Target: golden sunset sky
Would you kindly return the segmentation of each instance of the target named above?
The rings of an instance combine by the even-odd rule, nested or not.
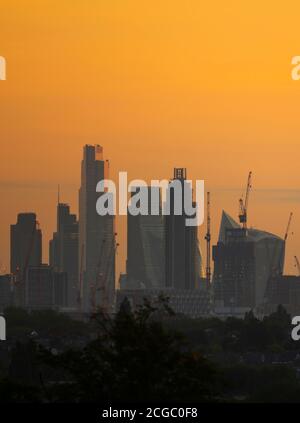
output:
[[[249,207],[249,225],[284,236],[290,210],[295,214],[287,249],[286,271],[295,274],[293,255],[300,255],[300,216],[299,212],[300,188],[300,81],[291,80],[291,58],[300,54],[300,1],[279,2],[255,0],[251,2],[234,1],[164,0],[25,0],[0,1],[0,54],[7,60],[7,81],[0,81],[0,130],[1,148],[0,171],[1,216],[0,225],[0,261],[9,269],[9,225],[15,223],[17,212],[36,211],[43,232],[44,244],[44,261],[48,260],[48,242],[55,228],[57,183],[61,185],[62,201],[70,203],[73,211],[77,212],[82,146],[87,143],[103,145],[105,157],[110,159],[113,178],[121,170],[127,170],[130,178],[155,179],[171,177],[174,166],[187,168],[189,179],[204,179],[212,197],[212,230],[214,243],[218,232],[222,208],[237,219],[239,198],[244,191],[249,170],[253,170],[253,187]],[[120,247],[119,271],[125,268],[126,247],[124,222],[118,224]],[[200,228],[200,242],[204,252],[204,227]]]

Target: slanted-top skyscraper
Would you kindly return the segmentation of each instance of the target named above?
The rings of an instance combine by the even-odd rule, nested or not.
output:
[[[134,216],[128,213],[127,220],[127,288],[161,288],[165,286],[164,269],[164,228],[163,217],[161,212],[160,195],[158,191],[159,203],[159,215],[140,215]],[[154,187],[147,187],[141,186],[138,191],[144,191],[148,197],[148,203],[150,206],[151,198],[158,189]]]
[[[213,247],[214,273],[213,281],[214,291],[215,310],[221,314],[235,313],[242,314],[249,310],[262,305],[266,299],[265,295],[268,287],[268,283],[272,277],[274,269],[278,269],[278,273],[282,275],[284,262],[285,245],[285,241],[279,237],[267,232],[251,228],[247,229],[241,227],[223,210],[220,228],[218,244]]]
[[[115,247],[114,224],[114,216],[99,216],[96,211],[96,204],[97,200],[101,194],[96,192],[96,186],[98,182],[104,179],[108,179],[109,162],[103,159],[103,148],[99,145],[85,145],[83,151],[83,159],[81,165],[81,186],[79,192],[79,280],[80,300],[83,310],[90,311],[93,302],[97,305],[103,305],[104,301],[110,305],[112,303],[115,286]]]

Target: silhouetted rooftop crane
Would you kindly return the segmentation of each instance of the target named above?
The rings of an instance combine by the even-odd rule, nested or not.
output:
[[[297,256],[294,256],[295,261],[295,265],[298,271],[298,276],[300,276],[300,264]]]
[[[284,244],[280,252],[278,251],[279,247],[279,244],[277,244],[277,247],[274,252],[272,263],[272,274],[275,275],[282,273],[280,267],[283,261],[283,256],[285,249],[286,242],[288,238],[290,230],[293,215],[292,211],[289,216],[288,222],[285,233],[284,238]]]
[[[84,245],[82,244],[81,248],[80,267],[79,276],[79,280],[77,296],[77,303],[79,313],[81,311],[82,303],[82,293],[83,275],[83,269],[84,251]]]
[[[241,223],[243,228],[246,229],[247,229],[247,214],[249,198],[250,191],[252,187],[252,173],[250,170],[248,177],[247,186],[246,191],[245,200],[244,202],[242,198],[239,199],[240,210],[239,215],[240,224]]]
[[[205,236],[206,244],[206,279],[207,287],[209,287],[211,278],[211,269],[210,265],[211,257],[211,249],[210,245],[211,241],[211,232],[210,228],[211,224],[210,211],[210,192],[207,192],[207,231]]]
[[[285,234],[284,239],[286,241],[288,237],[290,228],[293,215],[293,214],[291,211],[289,218],[288,223]]]
[[[114,233],[110,248],[108,250],[108,244],[104,238],[102,245],[101,251],[98,263],[96,274],[96,278],[95,283],[91,284],[91,302],[92,310],[94,313],[97,311],[97,307],[96,292],[101,290],[100,299],[100,307],[104,313],[110,313],[110,301],[108,289],[108,283],[109,283],[113,267],[116,252],[119,245],[115,240],[118,233]]]

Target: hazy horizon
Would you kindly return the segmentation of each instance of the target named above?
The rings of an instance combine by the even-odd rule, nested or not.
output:
[[[134,0],[124,1],[85,3],[68,0],[62,3],[47,0],[40,4],[33,0],[12,0],[0,13],[1,54],[7,61],[7,80],[0,83],[1,144],[0,193],[2,200],[0,231],[0,260],[9,270],[9,225],[16,222],[17,212],[36,211],[43,233],[43,256],[46,261],[48,254],[48,242],[55,228],[57,184],[61,184],[61,201],[70,203],[72,211],[77,213],[82,149],[83,144],[103,144],[105,158],[110,159],[112,179],[116,178],[118,171],[126,170],[130,179],[171,178],[174,167],[186,167],[190,179],[203,179],[212,194],[212,243],[216,241],[222,208],[237,219],[239,198],[245,189],[248,172],[253,170],[253,187],[249,207],[249,225],[283,236],[291,210],[295,214],[287,246],[286,267],[288,273],[296,273],[293,256],[300,253],[299,186],[299,149],[300,129],[298,107],[300,81],[291,80],[291,58],[300,53],[298,27],[299,3],[295,2],[284,8],[276,4],[269,6],[256,0],[246,7],[236,0],[220,4],[201,4],[195,0],[184,4],[178,0],[151,3]],[[125,225],[122,221],[117,228],[119,235],[118,269],[125,270]],[[199,237],[204,252],[204,226]]]

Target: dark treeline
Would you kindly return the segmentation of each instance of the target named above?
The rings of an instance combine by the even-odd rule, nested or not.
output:
[[[283,307],[279,305],[276,312],[269,315],[260,320],[255,317],[252,311],[246,313],[244,319],[229,317],[225,320],[217,318],[189,319],[182,317],[175,320],[170,320],[167,324],[170,328],[174,327],[188,338],[192,346],[199,348],[204,352],[208,353],[229,352],[241,353],[253,351],[270,352],[280,352],[292,349],[298,349],[300,344],[292,340],[291,335],[292,326],[291,323],[291,318]]]
[[[155,304],[145,301],[144,305],[133,312],[126,301],[113,319],[99,312],[87,323],[72,320],[66,316],[52,311],[27,312],[19,309],[9,309],[5,311],[8,327],[8,335],[16,338],[7,351],[1,350],[0,385],[0,401],[75,402],[98,402],[110,400],[125,401],[142,401],[261,402],[292,402],[300,400],[300,381],[298,376],[300,365],[300,343],[291,340],[291,318],[280,305],[277,311],[260,321],[250,312],[243,319],[229,318],[223,321],[215,318],[193,320],[174,315],[165,299],[161,299]]]

